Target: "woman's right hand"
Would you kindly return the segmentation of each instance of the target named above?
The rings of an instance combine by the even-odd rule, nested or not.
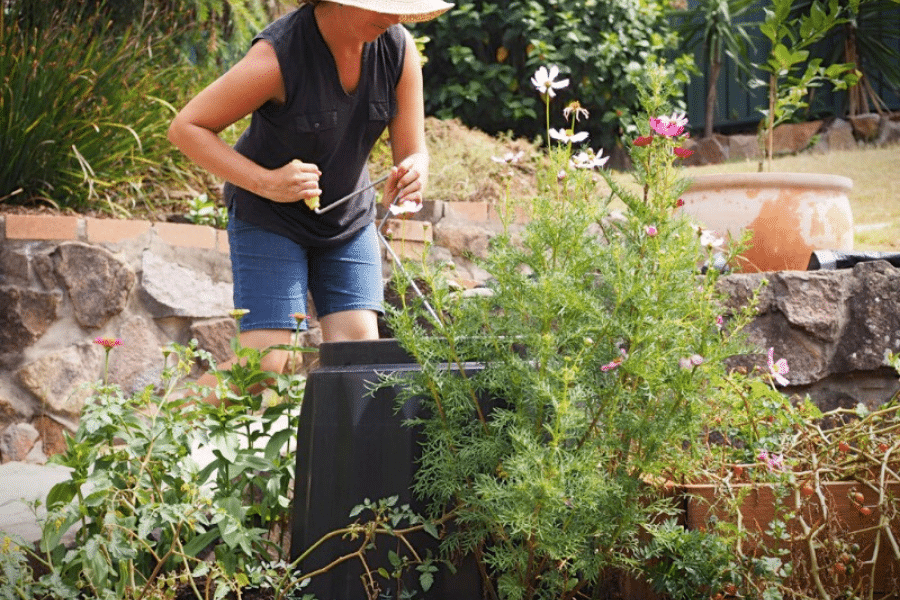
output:
[[[322,193],[318,186],[321,173],[315,164],[307,163],[295,159],[279,168],[269,171],[263,186],[262,196],[279,203],[291,203],[316,197]]]

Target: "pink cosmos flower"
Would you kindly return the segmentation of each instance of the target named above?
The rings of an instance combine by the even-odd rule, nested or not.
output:
[[[675,147],[674,150],[675,155],[681,158],[687,158],[694,154],[694,151],[681,147]]]
[[[108,351],[115,347],[125,345],[121,339],[110,337],[98,337],[92,342],[104,347]]]
[[[789,381],[783,376],[789,372],[789,368],[786,359],[782,358],[775,362],[774,359],[774,347],[770,347],[768,351],[767,360],[769,371],[774,380],[780,385],[784,386],[789,385]]]
[[[718,315],[715,320],[715,323],[718,329],[722,329],[724,325],[724,319],[722,315]]]
[[[667,137],[675,137],[681,135],[684,131],[688,121],[684,113],[679,114],[673,112],[672,116],[651,117],[649,121],[652,130],[659,135]]]
[[[633,143],[636,146],[649,146],[653,140],[653,136],[640,136],[634,140]]]
[[[645,228],[645,232],[647,236],[652,237],[656,236],[658,233],[658,231],[656,227],[652,225],[647,225]]]

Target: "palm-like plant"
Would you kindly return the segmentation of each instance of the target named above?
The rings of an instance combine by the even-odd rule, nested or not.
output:
[[[848,88],[848,114],[853,115],[869,112],[873,108],[880,113],[888,108],[872,85],[872,81],[879,78],[896,91],[900,91],[900,51],[888,44],[900,38],[900,0],[840,0],[845,6],[846,23],[835,31],[829,45],[835,53],[828,59],[832,62],[853,63],[860,75],[859,81]]]
[[[738,70],[750,74],[750,63],[748,57],[748,47],[752,47],[752,41],[747,30],[756,24],[744,19],[755,0],[700,0],[695,6],[675,11],[675,15],[682,19],[679,32],[687,49],[702,47],[704,61],[709,67],[707,87],[704,136],[710,136],[713,132],[714,113],[717,101],[717,84],[726,55],[730,57]]]

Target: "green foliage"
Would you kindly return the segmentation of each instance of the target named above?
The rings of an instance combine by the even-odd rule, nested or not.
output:
[[[267,558],[283,559],[283,542],[272,534],[287,531],[295,452],[291,444],[296,432],[303,379],[290,375],[276,375],[259,371],[259,351],[236,348],[246,365],[217,373],[227,389],[229,404],[215,407],[202,403],[185,404],[169,394],[197,358],[211,359],[206,353],[176,347],[166,353],[178,363],[165,373],[166,392],[158,398],[150,387],[128,398],[117,386],[101,384],[83,412],[76,434],[67,440],[67,450],[52,461],[71,469],[71,477],[49,491],[39,554],[35,556],[49,572],[35,581],[20,559],[8,552],[1,554],[6,578],[20,581],[16,598],[70,598],[85,594],[93,598],[143,598],[164,584],[189,586],[197,598],[209,598],[197,589],[193,578],[206,577],[216,599],[251,582],[262,583],[259,564]],[[261,395],[250,392],[248,386],[272,377],[280,402],[265,404]],[[207,449],[215,458],[201,468],[191,457],[196,449]],[[67,544],[63,536],[74,536],[75,544]],[[212,553],[216,562],[206,561]]]
[[[218,206],[216,200],[211,200],[207,194],[201,194],[188,203],[188,207],[189,211],[186,216],[188,220],[192,223],[200,225],[206,225],[221,229],[226,229],[228,221],[228,213],[226,208],[222,206]]]
[[[643,564],[642,569],[656,592],[663,593],[673,600],[689,600],[712,597],[732,581],[728,573],[733,564],[733,552],[720,536],[703,531],[686,530],[673,519],[668,519],[660,525],[648,525],[647,529],[651,536],[651,541],[639,551],[638,555]]]
[[[6,3],[0,17],[0,117],[0,200],[24,203],[45,202],[61,209],[97,209],[124,217],[135,209],[156,214],[159,204],[173,204],[165,188],[207,188],[205,176],[169,144],[165,133],[176,110],[205,81],[210,80],[247,48],[250,38],[267,18],[262,0],[129,0],[118,2],[66,0],[60,3],[17,1]],[[190,27],[173,25],[190,21]]]
[[[116,36],[113,24],[98,13],[78,12],[74,18],[71,9],[51,13],[42,27],[23,28],[11,14],[0,14],[0,70],[5,74],[0,87],[0,170],[0,198],[24,202],[40,199],[61,208],[83,209],[96,206],[115,214],[127,213],[128,207],[118,203],[118,195],[125,190],[136,196],[151,193],[146,189],[176,177],[179,171],[165,133],[179,92],[190,83],[191,73],[173,63],[170,47],[174,34],[170,31],[155,37],[147,35],[140,21]]]
[[[693,225],[675,212],[676,200],[686,184],[679,178],[673,151],[678,139],[656,135],[649,146],[635,147],[632,154],[641,195],[632,194],[606,176],[613,197],[600,197],[595,173],[575,166],[572,146],[561,144],[550,148],[551,164],[539,176],[538,194],[528,208],[532,220],[520,230],[508,229],[493,239],[487,258],[479,263],[491,276],[490,294],[463,298],[447,286],[442,272],[422,268],[439,320],[427,334],[419,324],[430,319],[415,300],[388,317],[397,338],[423,368],[392,383],[404,389],[401,400],[424,397],[429,417],[414,421],[425,437],[414,492],[429,500],[432,514],[451,513],[457,526],[442,542],[445,552],[470,552],[482,560],[500,598],[573,598],[595,586],[605,567],[631,567],[643,524],[671,509],[645,481],[664,476],[679,462],[683,444],[698,434],[700,409],[714,375],[724,376],[722,361],[742,349],[741,340],[716,326],[723,309],[715,287],[718,271],[698,269],[708,256]],[[646,117],[668,114],[673,83],[663,67],[650,66],[639,90]],[[612,217],[608,204],[617,196],[629,209],[623,216]]]
[[[839,25],[845,22],[839,0],[830,0],[826,3],[814,0],[804,12],[795,13],[795,0],[774,0],[770,6],[764,9],[765,18],[759,29],[770,43],[768,59],[758,67],[767,75],[750,83],[757,87],[768,87],[768,108],[763,111],[764,118],[760,125],[760,137],[765,143],[764,155],[770,162],[773,156],[774,127],[791,119],[798,110],[808,106],[807,96],[811,88],[818,87],[827,82],[838,90],[845,89],[859,79],[853,63],[823,65],[820,58],[810,58],[810,47],[822,39]]]
[[[467,125],[494,134],[511,130],[517,136],[532,138],[542,132],[541,124],[534,119],[542,112],[538,99],[526,93],[531,87],[529,80],[539,65],[555,64],[578,86],[582,104],[594,115],[589,131],[595,141],[608,147],[619,137],[622,128],[630,126],[629,116],[637,110],[636,89],[641,79],[640,70],[654,58],[676,53],[678,41],[669,26],[664,5],[656,0],[557,0],[551,3],[528,0],[477,0],[460,2],[444,17],[412,27],[415,33],[428,35],[428,63],[424,68],[426,113],[443,118],[457,118]],[[672,77],[682,79],[686,76],[686,61],[680,59],[673,62]],[[572,96],[564,92],[560,101],[567,102]]]

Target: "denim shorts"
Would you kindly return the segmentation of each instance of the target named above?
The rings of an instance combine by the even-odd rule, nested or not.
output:
[[[307,292],[311,293],[318,318],[339,311],[366,309],[383,313],[382,266],[375,225],[370,224],[341,246],[330,248],[304,247],[284,237],[238,219],[232,213],[229,220],[228,231],[234,287],[233,298],[235,308],[250,310],[241,320],[241,330],[264,329],[295,329],[297,325],[293,313],[309,314],[307,306]],[[300,329],[307,328],[304,321]]]

